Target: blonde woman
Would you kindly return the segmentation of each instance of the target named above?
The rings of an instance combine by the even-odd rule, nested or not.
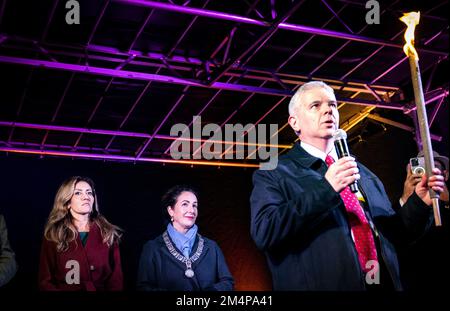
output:
[[[100,214],[93,181],[89,178],[76,176],[68,179],[60,186],[55,198],[54,204],[45,228],[41,252],[39,271],[39,290],[87,291],[123,290],[123,279],[118,242],[120,238],[120,229],[110,223]]]

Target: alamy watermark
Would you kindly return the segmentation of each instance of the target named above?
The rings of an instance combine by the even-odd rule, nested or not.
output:
[[[68,260],[66,263],[65,268],[70,270],[65,274],[65,279],[66,283],[70,285],[75,284],[79,285],[80,283],[80,265],[78,261],[76,260]]]
[[[365,280],[368,285],[376,284],[380,284],[380,279],[379,262],[376,260],[370,260],[366,262],[366,266],[365,268],[370,270],[366,273]]]
[[[182,159],[203,159],[210,160],[214,159],[218,160],[225,159],[254,159],[267,160],[269,161],[260,163],[260,170],[272,170],[277,167],[278,159],[278,124],[270,124],[267,128],[267,124],[259,124],[256,126],[252,124],[248,124],[244,126],[241,124],[224,124],[224,135],[222,129],[218,124],[210,123],[202,126],[200,116],[193,116],[192,133],[188,125],[179,123],[172,126],[170,132],[170,136],[179,137],[170,145],[170,153],[172,158],[177,160]],[[265,143],[269,140],[269,144]]]
[[[366,13],[365,19],[366,23],[370,25],[375,24],[380,24],[380,5],[378,1],[374,0],[370,0],[366,2],[365,8],[370,10]]]
[[[74,0],[70,0],[66,2],[65,7],[68,11],[67,11],[65,16],[65,20],[68,25],[76,24],[79,25],[80,23],[80,5],[78,1]]]

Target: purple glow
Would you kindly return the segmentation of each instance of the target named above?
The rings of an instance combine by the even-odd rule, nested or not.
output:
[[[0,62],[25,65],[77,72],[91,74],[102,75],[127,79],[133,79],[149,81],[155,81],[164,83],[175,84],[208,88],[208,86],[191,80],[169,76],[154,74],[150,74],[138,72],[104,68],[55,62],[5,56],[0,55]],[[238,84],[234,84],[222,82],[215,82],[209,88],[263,94],[279,96],[289,96],[293,95],[293,91],[267,88]],[[338,98],[338,101],[343,102],[366,106],[374,106],[382,108],[398,110],[403,110],[404,106],[399,106],[394,103],[387,104],[382,102],[361,99],[343,98]]]
[[[143,52],[136,50],[131,50],[127,53],[124,52],[114,47],[103,46],[91,44],[86,48],[90,51],[102,53],[127,56],[131,55],[143,57],[148,57],[152,59],[157,59],[159,60],[164,59],[175,62],[184,63],[188,62],[188,63],[196,65],[201,65],[203,62],[199,59],[191,57],[175,56],[168,57],[163,54],[154,52],[143,53]]]
[[[186,14],[211,18],[255,25],[259,26],[270,27],[271,23],[265,21],[257,20],[237,15],[197,8],[188,7],[171,4],[152,1],[136,0],[114,0],[117,2],[157,9]],[[398,44],[388,41],[356,35],[335,31],[300,25],[285,23],[280,23],[278,27],[281,29],[318,35],[332,37],[361,42],[378,45],[387,46],[403,49],[403,44]],[[425,49],[418,49],[419,51],[426,52],[443,56],[447,56],[448,52]]]
[[[424,104],[427,105],[439,99],[442,99],[448,96],[449,95],[449,91],[444,89],[442,93],[437,95],[431,98],[427,99],[426,99]],[[417,110],[417,106],[414,106],[406,111],[405,113],[410,113],[412,111]]]
[[[109,160],[129,162],[137,162],[135,161],[144,162],[167,163],[175,164],[196,165],[216,166],[231,167],[246,167],[259,168],[259,164],[252,164],[232,162],[197,161],[154,158],[138,158],[130,156],[103,154],[86,153],[63,151],[46,150],[32,149],[25,149],[6,147],[0,147],[0,151],[27,154],[34,154],[44,156],[44,155],[53,156],[60,156],[82,158],[90,159]]]
[[[204,9],[193,8],[186,6],[181,6],[165,3],[152,1],[138,0],[114,0],[117,2],[122,2],[128,4],[164,10],[174,12],[182,13],[191,15],[200,16],[218,19],[256,25],[263,26],[270,26],[270,23],[249,18],[233,14],[231,14]]]
[[[65,126],[51,125],[28,123],[4,121],[0,121],[0,126],[9,127],[13,127],[43,130],[54,131],[58,131],[87,134],[104,135],[128,137],[141,138],[149,139],[154,138],[164,140],[168,140],[175,141],[173,140],[185,141],[217,143],[235,145],[233,144],[242,145],[252,145],[261,147],[289,148],[291,145],[280,145],[282,144],[275,145],[258,143],[226,141],[222,140],[215,140],[207,138],[202,139],[155,134],[154,135],[143,133],[119,131],[110,130],[94,129],[73,127]]]
[[[133,79],[149,81],[153,81],[172,84],[177,84],[201,87],[207,87],[209,86],[190,80],[169,76],[154,74],[150,74],[139,72],[121,70],[104,68],[89,66],[55,62],[22,58],[4,56],[0,56],[0,62],[15,64],[27,65],[52,69],[57,69],[90,74],[103,75],[113,77],[128,79]],[[211,88],[218,89],[222,89],[235,91],[254,92],[263,94],[284,96],[289,95],[293,95],[289,91],[266,88],[261,88],[252,86],[236,84],[231,84],[220,82],[216,82],[211,85]]]
[[[48,130],[55,131],[74,132],[81,133],[102,135],[121,136],[125,137],[148,138],[152,135],[143,133],[129,132],[109,130],[93,129],[83,128],[64,126],[52,125],[48,125],[28,123],[0,121],[0,126],[13,127],[27,128],[31,129]],[[163,135],[158,135],[158,139],[177,139],[171,136]]]

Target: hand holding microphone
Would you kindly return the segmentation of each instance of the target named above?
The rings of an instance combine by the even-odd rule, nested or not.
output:
[[[358,191],[356,182],[360,179],[359,170],[356,163],[354,158],[350,156],[350,155],[346,140],[347,136],[344,130],[338,129],[333,136],[334,140],[335,147],[339,160],[334,163],[330,165],[325,177],[330,184],[336,192],[341,192],[346,186],[350,186],[351,191],[354,193]]]

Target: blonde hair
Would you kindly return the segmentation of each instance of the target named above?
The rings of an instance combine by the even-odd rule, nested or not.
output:
[[[289,103],[288,109],[290,117],[291,116],[293,116],[295,112],[295,107],[301,96],[307,91],[317,88],[323,88],[329,91],[334,94],[334,90],[328,85],[322,81],[311,81],[302,85],[296,92],[292,97]]]
[[[83,181],[89,184],[92,190],[94,198],[94,203],[93,208],[89,216],[89,221],[99,227],[104,243],[110,247],[115,242],[120,240],[122,230],[118,227],[108,222],[104,216],[99,213],[98,202],[94,187],[94,183],[91,179],[86,177],[74,176],[63,182],[59,188],[55,197],[54,203],[46,224],[44,232],[44,236],[47,240],[57,243],[57,252],[63,252],[68,250],[70,241],[71,242],[77,239],[78,232],[72,221],[72,216],[69,210],[69,204],[72,198],[76,184]]]

